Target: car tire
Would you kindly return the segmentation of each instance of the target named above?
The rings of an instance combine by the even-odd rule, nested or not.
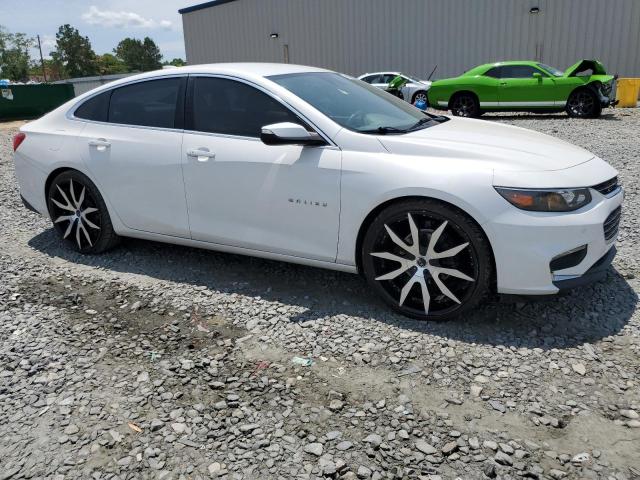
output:
[[[381,211],[370,224],[363,238],[361,252],[361,264],[363,273],[371,289],[396,311],[406,316],[421,320],[443,321],[463,315],[478,305],[488,294],[492,285],[493,263],[490,245],[482,230],[470,217],[453,207],[432,199],[416,199],[395,203]],[[414,238],[418,237],[418,249],[416,254]]]
[[[600,116],[602,109],[598,97],[594,92],[587,88],[581,88],[571,93],[568,99],[565,109],[568,115],[573,118],[596,118]]]
[[[55,177],[48,188],[47,196],[48,208],[55,230],[63,241],[74,250],[84,254],[94,254],[106,251],[113,247],[119,242],[120,238],[114,231],[106,205],[98,189],[86,175],[74,170],[67,170]]]
[[[425,100],[424,101],[427,106],[428,104],[428,99],[427,92],[423,90],[419,91],[417,91],[413,96],[412,100],[412,104],[415,105],[419,99]]]
[[[466,117],[471,118],[476,118],[480,116],[480,106],[477,97],[471,93],[464,92],[456,94],[451,98],[449,106],[451,111],[454,116]]]

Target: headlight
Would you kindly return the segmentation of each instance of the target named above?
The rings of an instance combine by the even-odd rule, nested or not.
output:
[[[576,210],[588,204],[592,199],[589,188],[563,189],[521,189],[501,187],[495,187],[498,193],[510,203],[520,209],[531,211],[554,212],[563,212]]]

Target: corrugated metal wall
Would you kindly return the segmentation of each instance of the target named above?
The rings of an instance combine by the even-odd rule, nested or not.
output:
[[[438,64],[435,78],[457,75],[478,64],[502,60],[536,59],[563,69],[583,58],[599,58],[609,71],[624,76],[640,76],[640,0],[290,0],[239,0],[183,14],[187,61],[191,64],[233,61],[261,61],[284,62],[286,44],[290,63],[318,66],[356,75],[377,70],[397,70],[424,77]],[[529,12],[534,6],[541,10],[536,15]],[[275,40],[269,36],[273,33],[279,34]]]

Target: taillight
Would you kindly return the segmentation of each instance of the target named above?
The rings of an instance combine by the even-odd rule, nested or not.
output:
[[[18,132],[13,138],[13,148],[14,152],[16,151],[21,144],[25,139],[26,138],[26,134],[22,132]]]

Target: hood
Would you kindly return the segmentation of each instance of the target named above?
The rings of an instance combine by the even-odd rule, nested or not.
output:
[[[583,72],[591,70],[593,75],[606,75],[606,71],[603,64],[597,60],[581,60],[575,64],[565,70],[564,75],[566,77],[570,77],[578,75]]]
[[[521,128],[490,121],[458,118],[454,118],[441,124],[406,134],[378,136],[379,140],[387,150],[395,154],[449,158],[483,161],[495,170],[508,171],[541,171],[562,170],[590,160],[595,156],[586,150],[551,136]]]

